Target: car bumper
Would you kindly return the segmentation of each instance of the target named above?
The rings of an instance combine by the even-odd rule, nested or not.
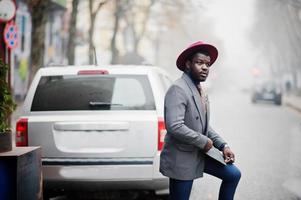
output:
[[[168,189],[168,178],[164,177],[159,171],[159,153],[154,159],[135,159],[112,160],[104,159],[106,160],[98,159],[43,159],[43,171],[44,187],[48,189],[55,188],[73,189],[77,188],[88,189],[115,190],[131,189],[136,190],[152,190],[159,191]]]
[[[270,93],[265,94],[267,93],[261,94],[262,93],[253,95],[253,97],[251,97],[255,100],[264,101],[274,101],[272,102],[279,100],[281,100],[282,95],[280,94],[268,94]]]

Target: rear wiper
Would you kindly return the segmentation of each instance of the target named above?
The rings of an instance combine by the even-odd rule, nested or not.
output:
[[[123,106],[123,104],[112,103],[108,102],[93,102],[95,101],[91,102],[93,101],[89,102],[89,105],[92,106]]]

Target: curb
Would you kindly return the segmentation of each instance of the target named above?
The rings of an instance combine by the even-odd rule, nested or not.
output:
[[[296,111],[301,114],[301,108],[300,107],[293,104],[289,102],[285,102],[285,104],[286,106],[291,108],[295,110]]]
[[[299,199],[301,199],[301,192],[300,188],[301,184],[301,179],[288,179],[290,180],[286,180],[282,185],[283,187]]]

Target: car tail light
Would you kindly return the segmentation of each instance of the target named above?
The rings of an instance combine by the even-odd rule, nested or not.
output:
[[[110,73],[106,70],[80,70],[79,72],[78,70],[78,75],[103,75],[108,74]]]
[[[166,130],[164,120],[163,118],[159,118],[158,121],[158,151],[161,151],[163,148],[164,142],[164,138],[166,134],[167,131]]]
[[[21,118],[21,119],[17,121],[16,126],[16,146],[28,146],[28,119],[26,118]]]

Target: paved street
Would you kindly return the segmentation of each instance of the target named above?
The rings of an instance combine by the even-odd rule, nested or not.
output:
[[[301,140],[301,115],[290,108],[283,106],[276,106],[269,104],[251,104],[250,96],[245,93],[239,93],[231,92],[223,93],[217,92],[220,94],[211,94],[210,98],[211,108],[211,121],[212,127],[222,135],[229,143],[236,154],[236,165],[242,170],[242,178],[236,193],[236,200],[243,200],[249,199],[256,200],[269,199],[273,200],[277,199],[281,200],[297,199],[290,190],[300,190],[294,188],[301,188],[299,180],[301,179],[301,148],[299,144]],[[217,199],[220,182],[218,179],[205,175],[205,177],[196,181],[192,190],[191,200],[204,200]]]
[[[211,126],[227,140],[236,154],[236,165],[242,170],[242,178],[236,194],[236,200],[293,200],[297,199],[294,194],[299,191],[300,198],[301,162],[301,148],[299,144],[301,140],[301,114],[289,107],[285,106],[277,106],[270,104],[251,104],[250,96],[246,93],[229,91],[225,92],[218,91],[210,95],[211,115]],[[207,175],[202,179],[196,180],[193,186],[193,190],[191,196],[191,200],[213,200],[217,199],[220,181],[213,177]]]

